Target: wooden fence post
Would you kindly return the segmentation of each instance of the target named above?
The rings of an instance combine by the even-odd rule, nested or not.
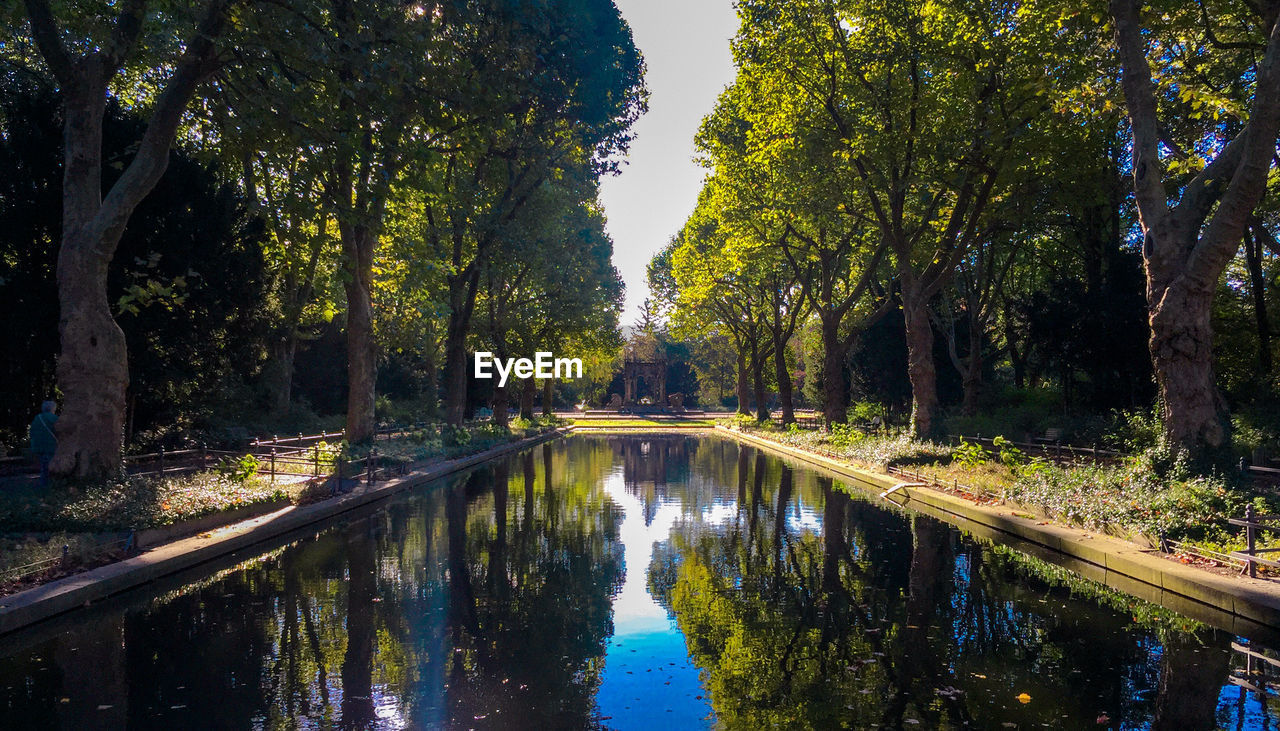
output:
[[[271,484],[275,484],[276,478],[276,458],[277,448],[272,445],[270,456]]]
[[[164,460],[165,452],[163,446],[161,446],[158,453],[159,465],[159,474],[161,478],[163,478],[165,469]]]

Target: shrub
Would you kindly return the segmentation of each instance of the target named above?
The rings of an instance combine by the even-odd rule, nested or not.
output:
[[[250,453],[237,458],[225,457],[218,463],[216,470],[219,474],[234,483],[243,484],[255,477],[261,465],[261,460]]]
[[[838,449],[846,449],[859,442],[863,441],[866,437],[863,432],[848,424],[835,424],[827,438],[827,442],[832,446]]]
[[[952,452],[952,457],[953,461],[970,468],[985,464],[987,463],[989,455],[987,451],[978,442],[968,442],[962,438],[959,445]]]
[[[472,440],[472,434],[463,427],[446,424],[441,427],[442,444],[446,447],[455,447],[467,445]]]

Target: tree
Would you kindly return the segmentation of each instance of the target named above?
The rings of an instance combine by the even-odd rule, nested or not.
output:
[[[737,379],[738,413],[749,414],[750,388],[755,391],[758,419],[767,419],[768,413],[763,401],[763,368],[770,351],[767,343],[765,292],[747,271],[743,261],[728,249],[728,232],[714,206],[712,188],[715,182],[709,182],[700,194],[698,206],[680,232],[669,245],[670,277],[678,293],[673,314],[676,332],[686,335],[720,330],[727,332],[737,354]]]
[[[495,358],[524,357],[532,359],[537,351],[559,352],[562,345],[574,343],[574,358],[586,350],[616,350],[617,315],[621,305],[622,283],[611,262],[612,243],[604,229],[604,220],[598,208],[596,181],[583,169],[578,176],[566,177],[554,185],[543,186],[504,231],[502,238],[504,257],[491,261],[486,269],[478,307],[482,313],[477,334],[492,347]],[[494,383],[494,423],[505,427],[507,406],[506,387]],[[520,416],[531,419],[536,378],[524,379]],[[544,410],[550,401],[544,392]],[[553,388],[553,378],[543,381]]]
[[[56,374],[65,402],[58,428],[59,445],[50,468],[55,475],[82,478],[104,477],[120,472],[125,414],[125,392],[130,381],[125,336],[113,318],[107,296],[107,270],[132,212],[162,177],[184,111],[201,83],[221,65],[219,41],[225,30],[233,0],[209,0],[198,4],[191,19],[164,14],[163,21],[171,28],[180,23],[190,28],[185,33],[163,32],[160,47],[147,47],[159,75],[164,76],[136,151],[115,183],[103,194],[103,124],[110,82],[131,62],[136,62],[142,42],[151,40],[148,28],[162,19],[149,11],[145,0],[120,2],[113,17],[104,17],[106,8],[77,5],[70,19],[60,24],[49,0],[25,0],[30,32],[49,71],[58,82],[64,110],[63,222],[57,269],[61,347]]]
[[[1141,0],[1110,0],[1122,78],[1121,86],[1132,129],[1134,187],[1143,235],[1151,353],[1163,415],[1164,435],[1171,447],[1197,457],[1225,446],[1229,438],[1224,404],[1214,383],[1210,313],[1219,276],[1240,246],[1244,232],[1265,191],[1280,125],[1280,4],[1231,6],[1232,23],[1217,24],[1207,13],[1179,7],[1159,21],[1144,21]],[[1185,46],[1176,56],[1203,57],[1213,49],[1225,49],[1226,65],[1238,74],[1234,82],[1250,97],[1251,108],[1221,120],[1216,104],[1205,100],[1220,94],[1210,83],[1180,75],[1171,57],[1163,54],[1173,45]],[[1213,108],[1213,122],[1193,131],[1195,146],[1188,153],[1162,121],[1161,107],[1180,107],[1183,111]],[[1160,24],[1154,43],[1147,39],[1151,22]],[[1153,79],[1153,60],[1161,74]]]
[[[247,384],[257,375],[270,316],[262,307],[268,275],[264,263],[265,234],[247,203],[216,164],[204,163],[182,148],[169,151],[169,163],[155,191],[141,202],[119,242],[107,274],[107,301],[125,337],[130,369],[125,438],[149,447],[184,430],[209,426],[211,416],[246,397]],[[0,412],[0,439],[10,445],[23,443],[31,416],[43,399],[54,396],[59,311],[55,273],[61,227],[59,180],[62,175],[59,100],[52,85],[29,70],[13,69],[0,75],[0,304],[0,317],[10,344],[0,357],[3,388]],[[103,121],[103,155],[106,160],[124,159],[146,125],[115,103],[109,103]],[[109,186],[121,171],[107,165],[103,182]]]
[[[738,54],[774,88],[792,87],[798,114],[838,144],[833,157],[855,175],[859,188],[846,209],[865,217],[892,254],[905,322],[913,399],[911,430],[920,437],[933,434],[938,403],[929,304],[950,280],[959,261],[973,243],[1017,136],[1043,107],[1044,66],[1040,57],[1045,35],[1040,18],[1003,2],[882,3],[856,2],[815,2],[744,2]]]
[[[560,0],[541,7],[512,6],[490,11],[497,24],[476,53],[476,75],[467,81],[489,91],[489,96],[472,113],[485,124],[470,127],[467,136],[427,163],[437,172],[427,207],[426,245],[444,255],[449,316],[445,339],[444,389],[448,423],[460,424],[465,416],[467,371],[466,345],[483,271],[501,246],[501,233],[539,186],[584,163],[598,176],[617,167],[610,157],[625,150],[629,142],[628,129],[644,108],[643,66],[626,24],[612,3],[605,0]]]

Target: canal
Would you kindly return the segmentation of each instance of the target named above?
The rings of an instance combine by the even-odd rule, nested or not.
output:
[[[0,640],[0,728],[816,728],[1275,728],[1280,721],[1270,649],[1083,580],[1003,546],[975,539],[935,519],[898,510],[808,469],[713,435],[574,436],[451,477],[251,556],[124,596]]]

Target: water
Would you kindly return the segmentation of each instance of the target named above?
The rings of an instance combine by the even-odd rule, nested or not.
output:
[[[1275,728],[1280,721],[1267,649],[1083,581],[1010,550],[963,536],[948,525],[847,494],[817,473],[716,437],[652,436],[572,437],[446,480],[257,555],[209,568],[0,639],[0,728],[433,728],[994,728]]]

